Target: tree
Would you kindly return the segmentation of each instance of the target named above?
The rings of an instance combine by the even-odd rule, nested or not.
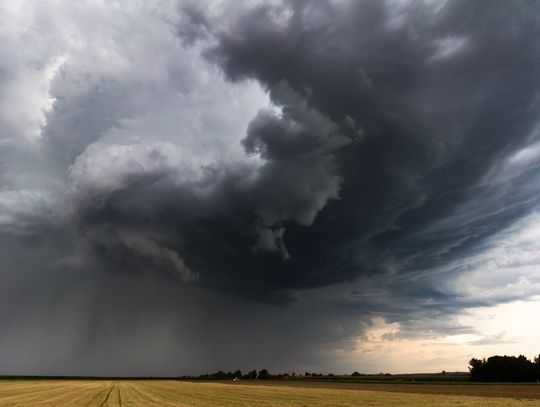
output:
[[[215,373],[211,375],[214,377],[219,378],[225,378],[227,375],[222,371],[220,370]]]
[[[261,369],[258,373],[257,378],[263,380],[269,379],[270,377],[269,373],[267,369]]]
[[[499,356],[497,355],[481,360],[473,358],[469,361],[471,377],[472,381],[497,382],[519,382],[536,381],[538,378],[538,370],[535,364],[522,355],[516,356]]]
[[[469,362],[469,369],[471,376],[471,380],[476,381],[480,381],[480,379],[484,376],[483,369],[484,366],[486,362],[485,359],[481,360],[480,359],[472,358]]]

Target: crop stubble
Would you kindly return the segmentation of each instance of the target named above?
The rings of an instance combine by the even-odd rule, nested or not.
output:
[[[540,393],[535,386],[514,386],[512,393],[508,393],[509,386],[402,385],[384,384],[367,385],[363,384],[342,386],[338,383],[266,383],[262,385],[243,383],[231,385],[224,383],[199,383],[168,380],[137,381],[123,380],[116,381],[96,380],[0,380],[0,406],[122,406],[126,407],[135,406],[155,407],[160,406],[356,406],[481,406],[540,406]],[[507,389],[506,397],[477,397],[488,389],[492,390],[492,394],[501,394],[500,387]],[[447,394],[453,390],[458,394],[461,388],[466,386],[470,395]],[[424,388],[431,388],[430,393]]]

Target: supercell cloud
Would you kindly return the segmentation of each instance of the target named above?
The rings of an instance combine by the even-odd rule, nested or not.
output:
[[[540,8],[528,1],[339,1],[202,2],[172,1],[141,2],[12,2],[0,5],[0,325],[0,373],[101,374],[179,374],[239,368],[362,370],[362,356],[352,362],[342,355],[360,348],[379,321],[400,328],[383,339],[484,335],[471,325],[458,322],[457,315],[471,309],[534,299],[540,292],[538,233],[540,132]]]

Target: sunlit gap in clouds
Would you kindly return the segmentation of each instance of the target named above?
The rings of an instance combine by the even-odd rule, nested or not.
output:
[[[389,322],[382,316],[374,317],[366,324],[365,334],[358,339],[351,357],[350,348],[336,353],[336,357],[352,358],[356,364],[368,367],[372,373],[385,372],[409,372],[412,365],[419,371],[467,371],[467,361],[473,357],[482,358],[497,354],[519,355],[523,354],[532,359],[538,354],[537,344],[540,340],[540,321],[536,317],[540,312],[540,215],[533,213],[489,239],[478,253],[460,260],[449,269],[433,270],[438,279],[439,290],[453,297],[454,304],[461,304],[462,310],[449,317],[442,315],[430,321],[423,319],[401,322]]]

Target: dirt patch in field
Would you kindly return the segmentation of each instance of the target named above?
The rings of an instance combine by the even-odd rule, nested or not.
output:
[[[252,381],[246,380],[237,382],[227,381],[232,385],[239,384],[243,385],[274,386],[304,387],[317,388],[340,389],[378,391],[404,393],[427,394],[455,395],[485,397],[500,397],[520,399],[536,399],[540,400],[540,385],[536,384],[424,384],[355,383],[326,382],[304,381],[293,382],[279,381]]]

